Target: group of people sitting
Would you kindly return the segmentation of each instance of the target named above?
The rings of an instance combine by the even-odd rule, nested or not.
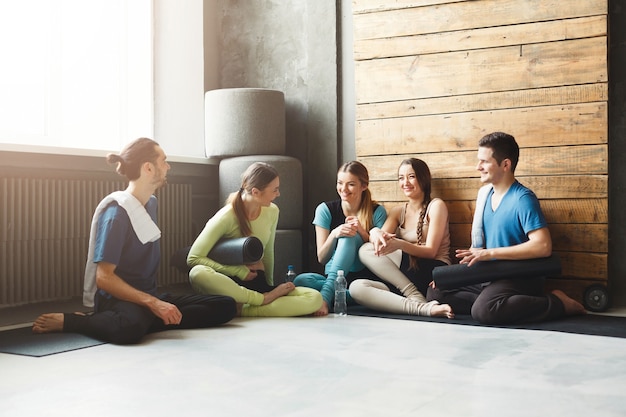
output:
[[[121,344],[137,343],[145,334],[168,329],[208,327],[223,324],[238,316],[256,317],[325,316],[332,311],[335,281],[339,270],[345,271],[348,284],[348,304],[355,303],[380,311],[401,314],[454,318],[456,314],[469,314],[480,323],[501,324],[543,321],[586,312],[582,305],[558,289],[544,294],[544,277],[507,278],[445,290],[437,287],[432,277],[433,268],[451,264],[448,208],[443,200],[431,197],[431,174],[426,162],[415,158],[404,159],[398,167],[398,184],[407,201],[388,210],[371,198],[367,168],[357,160],[345,163],[338,170],[336,187],[339,198],[317,205],[314,220],[318,261],[324,265],[324,274],[310,272],[297,275],[293,282],[275,283],[274,278],[274,242],[280,209],[272,202],[279,196],[280,178],[275,168],[265,163],[255,162],[243,173],[241,187],[231,194],[226,204],[208,222],[191,247],[187,257],[190,283],[195,293],[187,295],[157,294],[156,275],[160,259],[160,231],[156,225],[157,202],[153,192],[166,184],[169,167],[164,151],[152,139],[140,138],[126,146],[120,154],[110,154],[106,157],[129,182],[127,189],[107,196],[99,205],[93,217],[85,279],[84,303],[94,308],[93,313],[46,313],[35,319],[32,330],[37,333],[61,331],[82,333],[106,341]],[[552,243],[548,227],[535,194],[516,180],[514,172],[519,159],[519,147],[512,135],[496,131],[479,140],[477,169],[484,186],[479,190],[472,228],[472,246],[455,252],[459,263],[469,265],[496,260],[523,260],[547,257],[552,254]],[[252,264],[232,265],[222,264],[209,257],[210,250],[221,240],[255,235],[263,245],[263,258]]]

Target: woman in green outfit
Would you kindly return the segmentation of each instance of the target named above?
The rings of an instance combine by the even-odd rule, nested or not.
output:
[[[255,162],[242,175],[242,183],[240,189],[230,195],[225,206],[218,211],[208,222],[191,247],[187,260],[188,265],[192,268],[189,274],[191,284],[195,291],[204,294],[227,295],[235,299],[242,316],[300,316],[312,314],[322,306],[322,298],[319,292],[310,288],[295,287],[293,283],[284,283],[274,286],[274,243],[279,214],[279,209],[272,201],[280,195],[278,171],[267,163]],[[262,242],[264,250],[263,258],[254,264],[244,265],[223,265],[206,256],[221,238],[237,238],[255,235]]]

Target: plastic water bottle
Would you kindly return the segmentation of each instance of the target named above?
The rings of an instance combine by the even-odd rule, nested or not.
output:
[[[292,265],[288,265],[288,270],[285,277],[285,282],[293,282],[296,276],[296,274],[294,270],[294,266]]]
[[[347,316],[347,311],[346,290],[347,284],[343,270],[339,270],[337,273],[337,277],[335,283],[335,291],[334,312],[335,316]]]

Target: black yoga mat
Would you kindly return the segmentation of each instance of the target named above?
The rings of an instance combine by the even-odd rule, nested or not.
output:
[[[538,323],[503,325],[486,325],[478,322],[468,315],[457,315],[454,319],[450,319],[437,317],[426,317],[396,314],[375,311],[359,305],[357,306],[349,306],[348,311],[348,315],[419,321],[463,325],[504,328],[553,331],[576,334],[613,337],[626,338],[626,317],[621,317],[592,314],[587,314],[575,316],[570,316],[555,320]]]
[[[541,277],[552,277],[561,275],[561,267],[560,258],[553,253],[550,257],[516,261],[508,260],[483,261],[470,266],[466,264],[459,264],[436,267],[433,269],[432,276],[437,288],[442,289],[451,289],[503,279]]]
[[[248,237],[222,239],[218,241],[208,254],[207,256],[215,261],[225,265],[238,265],[251,264],[260,260],[263,256],[263,246],[260,240],[253,235]],[[171,265],[186,273],[190,270],[186,262],[191,246],[180,249],[171,257],[170,262]]]
[[[104,344],[104,342],[76,333],[57,333],[33,334],[30,326],[3,331],[0,331],[0,353],[14,354],[27,356],[40,357],[95,346]]]
[[[263,246],[260,240],[253,236],[239,238],[223,239],[217,242],[207,256],[215,261],[225,265],[239,265],[255,263],[263,257]]]

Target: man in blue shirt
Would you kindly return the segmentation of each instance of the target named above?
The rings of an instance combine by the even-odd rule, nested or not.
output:
[[[160,231],[156,225],[157,215],[157,201],[153,193],[166,184],[169,165],[166,161],[166,155],[155,141],[144,137],[129,143],[120,154],[107,154],[107,162],[117,165],[117,173],[128,178],[129,184],[126,190],[113,193],[105,198],[98,206],[92,224],[89,253],[86,269],[84,303],[89,306],[94,306],[94,314],[79,314],[47,313],[37,318],[32,327],[34,333],[61,332],[72,332],[81,333],[102,340],[120,344],[138,343],[146,333],[177,328],[194,328],[214,326],[230,321],[236,315],[236,305],[231,297],[199,295],[157,295],[157,272],[160,260]]]
[[[479,142],[477,169],[482,183],[491,185],[485,200],[484,210],[478,224],[482,229],[484,240],[481,245],[473,243],[471,248],[457,250],[456,255],[460,262],[469,266],[481,261],[502,260],[522,260],[549,257],[552,252],[551,236],[537,198],[534,193],[516,180],[514,173],[519,157],[519,148],[513,136],[499,131],[484,136]],[[471,305],[471,316],[482,324],[502,324],[545,321],[568,315],[585,314],[585,307],[559,290],[544,294],[544,277],[527,277],[518,279],[505,279],[495,280],[486,285],[480,285],[449,292],[432,290],[429,297],[436,297],[439,301],[451,304],[455,312],[459,312],[455,304],[460,301],[460,311]],[[473,230],[478,225],[475,220]],[[483,208],[477,206],[477,211]]]

